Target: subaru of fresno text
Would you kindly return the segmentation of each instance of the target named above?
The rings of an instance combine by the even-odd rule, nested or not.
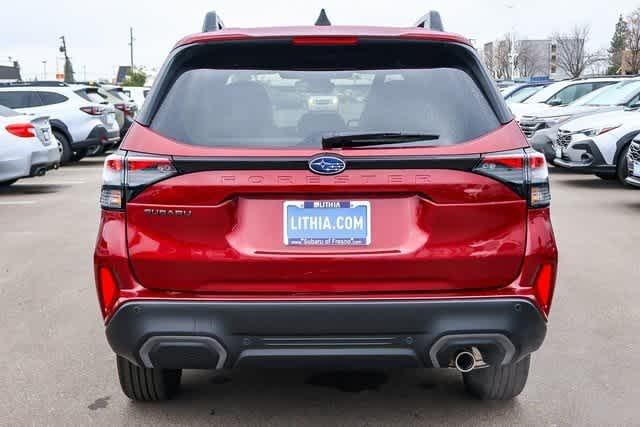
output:
[[[532,354],[543,342],[556,279],[557,251],[549,213],[550,194],[545,158],[531,148],[466,38],[441,31],[433,13],[416,28],[391,28],[320,26],[256,29],[224,29],[213,14],[205,22],[214,23],[212,30],[185,38],[175,46],[119,151],[106,158],[101,196],[102,216],[95,251],[95,276],[108,342],[117,356],[117,368],[123,392],[133,400],[161,400],[171,397],[179,388],[182,369],[213,369],[279,367],[364,368],[458,368],[470,393],[484,399],[511,399],[524,390]],[[338,99],[335,108],[315,108],[318,99]]]

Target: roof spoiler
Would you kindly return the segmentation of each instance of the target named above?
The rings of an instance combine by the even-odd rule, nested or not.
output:
[[[221,30],[225,28],[224,24],[218,14],[214,11],[210,11],[205,15],[204,24],[203,22],[202,32],[213,32]]]
[[[315,26],[330,26],[332,25],[328,17],[324,8],[322,8],[318,17],[315,23]]]
[[[439,31],[443,33],[444,29],[440,13],[437,11],[430,11],[418,20],[415,26],[427,29],[434,31]]]

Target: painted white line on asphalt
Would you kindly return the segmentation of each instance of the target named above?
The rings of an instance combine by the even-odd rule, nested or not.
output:
[[[38,203],[36,202],[38,201],[33,201],[27,200],[29,201],[0,201],[0,206],[22,205],[30,205]]]
[[[76,180],[49,180],[45,183],[41,183],[44,185],[75,185],[82,184],[86,183],[86,181]]]

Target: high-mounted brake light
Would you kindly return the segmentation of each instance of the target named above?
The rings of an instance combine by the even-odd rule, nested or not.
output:
[[[95,106],[88,106],[84,107],[81,107],[80,110],[90,115],[97,116],[101,115],[103,114],[105,110],[103,107]]]
[[[358,37],[350,36],[299,36],[293,38],[292,43],[299,46],[352,46],[358,44],[359,40]]]
[[[474,172],[494,178],[506,184],[519,194],[527,199],[530,208],[539,208],[549,206],[551,198],[549,185],[547,164],[544,155],[533,150],[527,149],[495,153],[484,155],[479,165],[474,168]]]
[[[131,153],[126,154],[116,153],[106,157],[103,173],[103,182],[100,201],[103,208],[108,209],[123,209],[127,199],[137,194],[149,185],[176,174],[177,172],[170,159],[165,157]]]
[[[35,129],[33,125],[29,123],[25,123],[21,124],[8,124],[5,128],[8,132],[16,136],[26,138],[35,136]]]

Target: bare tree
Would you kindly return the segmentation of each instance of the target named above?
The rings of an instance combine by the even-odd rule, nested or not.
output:
[[[637,74],[640,70],[640,8],[638,8],[629,15],[627,19],[626,46],[626,56],[623,67],[628,74]]]
[[[522,40],[515,43],[515,48],[514,65],[516,69],[521,77],[532,77],[539,73],[544,71],[545,62],[544,52],[537,48],[533,41]]]
[[[512,57],[511,59],[513,43],[511,34],[506,34],[504,37],[496,42],[496,46],[494,50],[494,57],[493,61],[496,77],[499,79],[511,80],[512,76]]]
[[[589,66],[601,59],[598,55],[594,55],[587,52],[586,45],[589,39],[590,29],[588,25],[580,26],[576,25],[570,32],[562,34],[557,33],[552,35],[557,47],[557,66],[572,78],[580,77]]]

